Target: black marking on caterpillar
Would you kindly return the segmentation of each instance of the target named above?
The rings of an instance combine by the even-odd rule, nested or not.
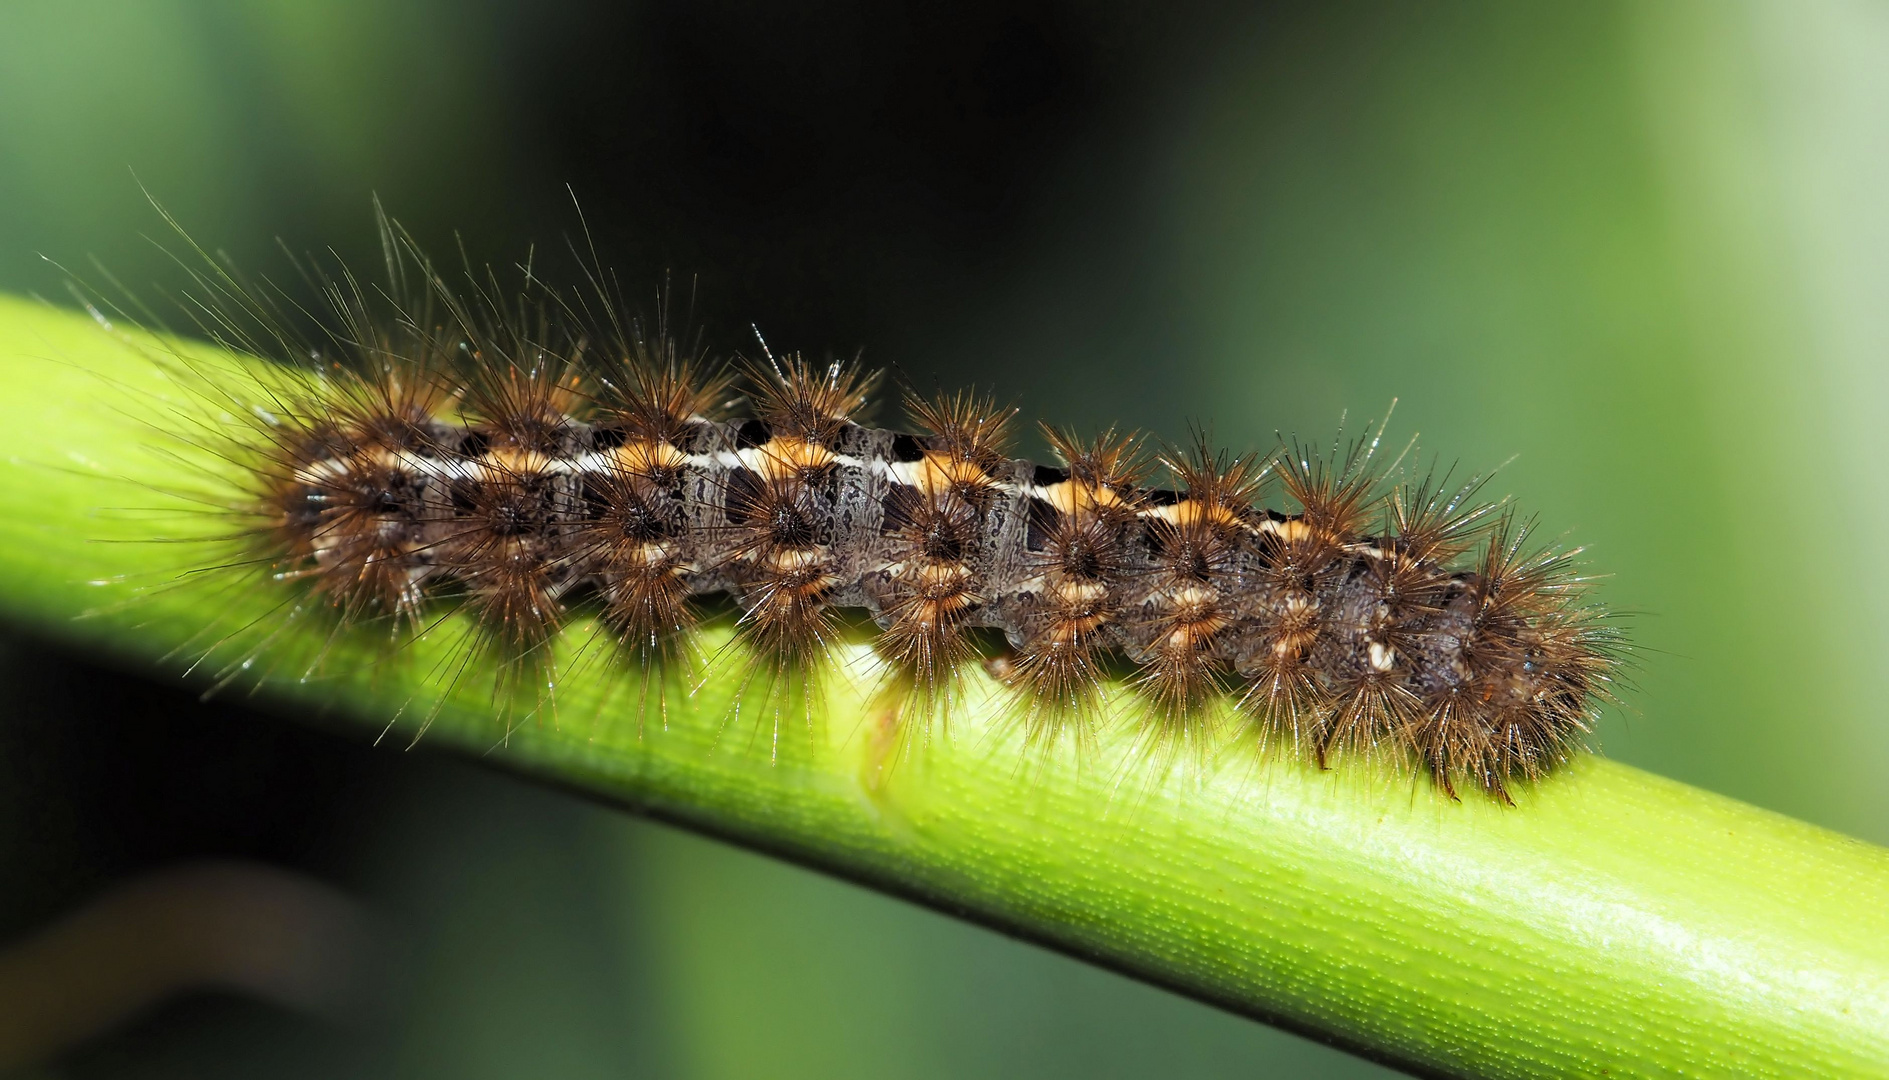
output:
[[[1214,702],[1230,698],[1263,739],[1289,744],[1324,766],[1337,755],[1400,755],[1416,761],[1452,799],[1466,783],[1507,801],[1511,783],[1541,777],[1580,748],[1617,667],[1617,638],[1564,552],[1529,547],[1529,526],[1467,484],[1387,484],[1369,437],[1327,457],[1295,445],[1269,457],[1228,455],[1198,433],[1190,447],[1147,453],[1138,435],[1044,430],[1057,460],[1045,464],[1009,457],[1014,411],[969,393],[906,398],[915,431],[866,426],[862,414],[880,379],[855,363],[813,363],[794,353],[726,367],[622,316],[620,299],[598,286],[597,304],[571,303],[535,281],[510,298],[488,274],[455,289],[383,218],[390,290],[378,294],[344,273],[317,279],[325,308],[318,337],[296,337],[280,303],[217,268],[195,272],[199,326],[224,344],[294,366],[229,450],[249,467],[240,536],[280,589],[300,589],[339,624],[385,623],[397,641],[455,602],[471,613],[479,640],[460,668],[490,663],[548,694],[551,648],[575,602],[594,597],[615,665],[650,673],[689,657],[699,599],[732,598],[740,632],[771,681],[805,688],[799,673],[824,661],[840,609],[862,609],[877,625],[893,715],[922,730],[947,711],[962,670],[981,661],[1014,687],[1029,743],[1089,740],[1109,664],[1132,663],[1131,687],[1149,701],[1148,740],[1169,747],[1208,740]],[[730,397],[739,378],[754,408],[736,411]],[[980,630],[1006,643],[994,657],[976,643]],[[1276,485],[1294,509],[1261,506]]]

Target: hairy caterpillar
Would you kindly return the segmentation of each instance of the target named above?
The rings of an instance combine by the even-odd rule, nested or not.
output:
[[[597,610],[618,663],[651,670],[686,654],[702,597],[732,598],[739,634],[771,677],[817,668],[834,640],[838,610],[862,609],[875,625],[900,723],[924,725],[949,706],[960,671],[979,661],[1011,685],[1033,742],[1045,744],[1096,722],[1109,671],[1125,662],[1156,745],[1199,741],[1215,702],[1231,700],[1266,741],[1287,743],[1319,762],[1354,753],[1413,760],[1451,798],[1464,783],[1506,800],[1510,783],[1538,778],[1578,749],[1616,668],[1616,637],[1563,551],[1535,549],[1507,506],[1477,499],[1480,483],[1389,482],[1369,437],[1325,458],[1296,444],[1270,456],[1230,456],[1198,431],[1189,446],[1152,448],[1138,435],[1043,429],[1056,459],[1044,464],[1011,456],[1015,412],[971,392],[905,395],[912,431],[863,423],[882,379],[852,362],[818,363],[769,351],[724,365],[629,317],[600,272],[576,299],[542,287],[527,267],[523,290],[509,294],[489,271],[450,286],[396,227],[382,222],[390,287],[370,288],[347,273],[310,275],[322,297],[313,338],[290,329],[304,313],[206,261],[190,303],[201,327],[229,346],[284,362],[284,376],[227,436],[247,480],[231,506],[249,562],[345,626],[376,622],[412,634],[450,604],[467,608],[480,632],[467,662],[548,687],[550,648],[578,604]],[[1291,509],[1261,505],[1276,486]]]

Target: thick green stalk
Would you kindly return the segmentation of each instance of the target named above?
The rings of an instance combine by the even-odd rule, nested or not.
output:
[[[432,715],[423,745],[484,753],[488,762],[865,882],[1415,1071],[1474,1076],[1877,1076],[1889,1071],[1889,852],[1601,759],[1586,760],[1521,795],[1513,809],[1476,796],[1454,804],[1415,784],[1356,767],[1326,773],[1234,747],[1209,769],[1154,777],[1125,735],[1106,738],[1096,754],[1029,757],[999,720],[1001,697],[980,675],[943,736],[883,773],[869,651],[853,646],[816,707],[817,725],[788,720],[776,747],[770,716],[729,719],[740,664],[731,662],[693,695],[672,687],[666,712],[640,731],[633,693],[603,660],[569,665],[553,717],[531,718],[505,738],[488,681],[452,676],[464,625],[450,620],[389,660],[368,664],[360,642],[345,639],[313,680],[298,680],[322,637],[313,624],[287,626],[242,677],[291,709],[330,711],[371,735],[404,707],[399,740]],[[185,493],[207,489],[205,455],[161,434],[202,420],[205,410],[146,355],[78,316],[19,300],[0,306],[0,613],[174,678],[216,635],[275,609],[283,587],[232,571],[177,583],[175,573],[216,555],[211,545],[132,542],[215,532],[215,518],[190,516]]]

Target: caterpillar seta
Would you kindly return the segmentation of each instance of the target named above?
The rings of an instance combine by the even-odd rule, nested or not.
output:
[[[1357,756],[1410,764],[1452,800],[1466,786],[1508,802],[1511,785],[1536,781],[1580,751],[1618,672],[1619,636],[1568,551],[1532,544],[1530,524],[1472,480],[1405,479],[1381,462],[1373,433],[1322,454],[1295,441],[1270,454],[1230,454],[1201,430],[1180,446],[1125,432],[1041,428],[1052,460],[1014,457],[1017,412],[973,391],[902,394],[908,424],[869,423],[886,380],[855,362],[818,362],[767,347],[722,361],[666,324],[635,319],[591,253],[584,290],[567,294],[543,285],[529,266],[515,289],[487,269],[449,283],[402,230],[381,217],[386,283],[297,262],[319,301],[299,304],[197,250],[184,303],[201,331],[224,346],[278,363],[266,385],[210,388],[216,418],[192,426],[242,478],[216,502],[249,587],[281,591],[285,612],[319,614],[339,636],[374,628],[390,650],[457,608],[477,627],[455,669],[496,671],[499,700],[553,694],[552,645],[580,609],[596,614],[607,666],[650,683],[666,669],[706,664],[695,642],[704,604],[731,604],[745,672],[778,695],[804,694],[853,611],[870,620],[894,723],[924,736],[948,716],[964,673],[979,664],[1006,684],[1029,745],[1083,744],[1112,717],[1111,694],[1135,695],[1148,746],[1170,748],[1208,742],[1227,702],[1253,743],[1285,747],[1323,766]]]

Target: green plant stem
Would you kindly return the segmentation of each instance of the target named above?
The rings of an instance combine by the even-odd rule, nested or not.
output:
[[[867,883],[1417,1072],[1482,1076],[1878,1076],[1889,1072],[1889,851],[1594,757],[1521,794],[1512,809],[1477,796],[1452,804],[1421,783],[1358,766],[1327,772],[1235,747],[1206,769],[1156,776],[1125,735],[1108,736],[1094,754],[1028,757],[998,718],[1002,698],[980,674],[949,729],[888,772],[870,695],[870,651],[849,645],[809,727],[789,719],[776,746],[769,717],[729,719],[739,664],[716,668],[697,694],[671,687],[665,712],[640,732],[634,698],[603,662],[567,660],[556,711],[503,734],[489,683],[450,677],[465,627],[450,620],[387,662],[331,657],[318,680],[295,679],[318,642],[313,626],[289,626],[244,677],[289,709],[331,712],[371,736],[404,707],[397,745],[405,745],[421,716],[435,717],[421,744],[483,754],[489,763]],[[208,547],[136,541],[215,530],[174,493],[205,487],[201,473],[148,424],[182,430],[204,411],[148,356],[73,313],[0,299],[0,613],[171,678],[204,649],[206,626],[239,626],[279,605],[282,586],[234,572],[168,585]]]

